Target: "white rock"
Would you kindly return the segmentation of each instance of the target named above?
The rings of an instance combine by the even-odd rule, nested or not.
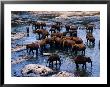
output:
[[[74,77],[74,74],[64,71],[62,71],[54,75],[51,76],[53,77]]]
[[[22,56],[24,57],[20,57],[15,60],[13,59],[11,60],[11,64],[17,64],[26,60],[30,59],[32,57],[30,56]]]
[[[28,64],[30,65],[26,65],[22,70],[23,77],[24,76],[30,76],[27,74],[31,74],[29,72],[33,73],[37,76],[44,76],[49,74],[53,72],[53,70],[45,66],[36,64]]]
[[[11,35],[11,39],[14,40],[23,38],[25,35],[25,33],[17,33],[13,35]]]
[[[16,46],[15,48],[11,48],[11,50],[12,52],[19,51],[26,49],[26,46]]]

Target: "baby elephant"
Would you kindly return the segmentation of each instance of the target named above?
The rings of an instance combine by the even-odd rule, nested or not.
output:
[[[91,57],[86,57],[82,55],[78,55],[78,56],[74,58],[74,59],[76,66],[77,70],[79,67],[78,63],[79,64],[83,64],[83,68],[87,69],[86,68],[86,62],[91,63],[91,68],[92,66],[92,62],[90,58]]]
[[[53,68],[53,62],[56,61],[56,67],[57,65],[57,61],[59,61],[59,65],[61,65],[61,61],[59,55],[55,54],[51,54],[53,55],[50,55],[47,61],[47,64],[49,61],[49,67],[51,63]]]

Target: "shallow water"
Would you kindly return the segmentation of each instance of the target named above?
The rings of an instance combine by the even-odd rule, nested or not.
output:
[[[69,52],[61,51],[57,50],[59,49],[48,50],[51,52],[57,52],[61,57],[61,63],[62,63],[60,67],[57,67],[57,71],[59,72],[60,71],[67,71],[71,73],[75,73],[74,74],[77,78],[77,76],[86,77],[96,77],[100,76],[100,50],[98,46],[100,38],[100,22],[98,21],[94,22],[93,20],[93,22],[96,26],[93,32],[93,34],[95,38],[95,46],[93,47],[87,45],[86,41],[86,30],[82,28],[80,29],[78,29],[78,37],[82,38],[84,43],[88,46],[86,46],[86,50],[85,55],[91,57],[91,58],[93,62],[93,66],[92,69],[89,63],[87,63],[87,68],[86,70],[82,69],[81,65],[79,68],[79,70],[76,70],[76,67],[74,62],[73,59],[70,58],[75,55],[70,51]],[[11,67],[11,75],[14,76],[22,76],[21,71],[21,70],[25,65],[30,64],[40,64],[46,66],[47,66],[47,61],[48,57],[47,56],[43,56],[39,54],[41,53],[38,51],[39,53],[37,58],[35,54],[33,58],[29,60],[23,61],[17,64],[12,64]],[[32,32],[32,26],[30,25],[20,25],[16,27],[13,27],[11,31],[14,32],[26,32],[26,27],[29,27],[30,33],[29,32],[29,37],[26,36],[21,39],[17,40],[13,40],[14,44],[12,42],[12,47],[16,45],[17,44],[24,45],[32,42],[38,40],[38,35],[33,33]],[[12,52],[11,55],[11,59],[16,59],[21,56],[23,55],[27,55],[27,53],[25,49],[22,51],[16,52]],[[61,32],[65,31],[65,28],[63,27]],[[80,24],[76,24],[80,27],[82,27],[82,25]],[[48,31],[50,27],[48,26],[49,27],[45,27]],[[48,22],[51,23],[51,21]]]

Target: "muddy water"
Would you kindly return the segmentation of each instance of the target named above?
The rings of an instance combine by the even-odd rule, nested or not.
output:
[[[59,54],[61,57],[61,66],[56,68],[55,69],[55,65],[53,69],[54,70],[58,71],[56,72],[62,71],[66,71],[72,73],[77,77],[77,76],[86,77],[96,77],[100,76],[100,52],[99,47],[98,43],[99,45],[100,35],[99,37],[100,33],[100,29],[99,25],[100,25],[99,21],[97,22],[93,22],[96,26],[96,27],[93,32],[93,34],[96,40],[95,41],[95,45],[94,47],[90,46],[87,45],[86,41],[86,33],[85,29],[81,28],[82,29],[78,29],[78,37],[82,38],[84,43],[88,46],[86,46],[86,50],[85,55],[91,57],[91,58],[93,62],[93,66],[91,69],[91,66],[88,62],[87,65],[87,69],[82,69],[82,67],[81,65],[77,71],[76,68],[74,61],[72,60],[74,59],[71,59],[74,55],[72,51],[67,51],[69,52],[63,51],[58,50],[60,49],[54,49],[54,48],[47,51],[49,52],[53,52]],[[48,57],[47,56],[43,56],[39,54],[41,53],[38,51],[38,57],[36,57],[36,55],[31,59],[24,61],[21,62],[16,64],[12,64],[11,67],[11,75],[14,76],[22,76],[21,71],[21,70],[25,65],[30,64],[40,64],[46,66],[48,66],[47,61]],[[25,36],[21,39],[12,41],[13,42],[12,45],[13,48],[16,44],[23,45],[30,43],[34,41],[38,40],[38,36],[37,34],[33,34],[32,31],[32,26],[30,25],[20,25],[16,27],[14,27],[12,28],[12,32],[26,32],[26,27],[29,27],[29,32],[30,30],[29,37],[27,36]],[[11,55],[11,59],[16,59],[24,55],[27,55],[27,53],[25,49],[23,50],[15,52],[12,52]],[[61,32],[65,31],[65,29],[66,28],[62,27],[62,31]],[[49,27],[45,27],[48,31],[50,27],[48,26]],[[80,27],[83,25],[77,25]],[[48,48],[49,46],[47,45],[46,47]],[[80,54],[79,52],[78,54]]]

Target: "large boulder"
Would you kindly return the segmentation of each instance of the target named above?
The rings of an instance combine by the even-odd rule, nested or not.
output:
[[[37,64],[29,64],[25,66],[21,71],[21,72],[24,77],[33,76],[31,77],[35,76],[33,77],[38,76],[46,76],[53,73],[53,70],[45,66]]]

